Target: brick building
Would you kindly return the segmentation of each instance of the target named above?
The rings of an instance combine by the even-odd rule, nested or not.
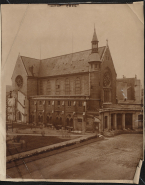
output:
[[[36,124],[43,123],[44,125],[51,124],[58,126],[70,127],[76,130],[81,130],[85,131],[94,128],[94,122],[100,122],[99,129],[103,128],[105,127],[100,125],[103,124],[103,118],[101,119],[102,114],[100,112],[105,104],[116,104],[116,79],[117,75],[115,70],[108,43],[102,47],[97,46],[99,42],[98,40],[95,29],[91,43],[93,48],[87,50],[78,52],[60,56],[40,60],[19,55],[15,67],[12,77],[12,86],[14,91],[16,92],[17,106],[16,120],[22,120],[23,122],[36,123]]]
[[[142,90],[141,81],[138,79],[137,78],[136,74],[134,78],[126,78],[124,75],[123,78],[121,78],[117,79],[117,96],[120,101],[123,100],[123,101],[126,100],[131,101],[129,102],[141,103],[142,95]]]

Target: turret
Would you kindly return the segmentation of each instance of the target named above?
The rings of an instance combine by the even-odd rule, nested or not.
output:
[[[98,70],[100,68],[100,64],[101,62],[100,57],[98,51],[98,42],[99,42],[97,37],[95,28],[94,27],[94,32],[93,37],[91,42],[92,44],[92,51],[90,55],[89,61],[91,68],[91,70]]]

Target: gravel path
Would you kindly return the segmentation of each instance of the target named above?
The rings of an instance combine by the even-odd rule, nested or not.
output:
[[[137,166],[139,161],[143,154],[143,134],[125,134],[123,135],[119,135],[111,138],[107,138],[104,140],[93,143],[77,148],[58,154],[34,161],[27,164],[23,163],[21,166],[11,168],[7,170],[7,177],[15,178],[36,179],[71,179],[100,180],[132,180],[134,176],[135,172]]]

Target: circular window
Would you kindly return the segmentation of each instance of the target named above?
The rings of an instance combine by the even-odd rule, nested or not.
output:
[[[106,86],[110,86],[111,84],[111,76],[109,72],[106,72],[104,75],[103,82],[103,84],[106,88]]]
[[[18,75],[15,80],[16,83],[19,88],[21,88],[23,84],[23,80],[22,76]]]

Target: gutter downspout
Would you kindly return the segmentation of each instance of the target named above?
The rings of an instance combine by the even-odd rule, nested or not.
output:
[[[89,97],[90,95],[90,68],[89,70]]]

